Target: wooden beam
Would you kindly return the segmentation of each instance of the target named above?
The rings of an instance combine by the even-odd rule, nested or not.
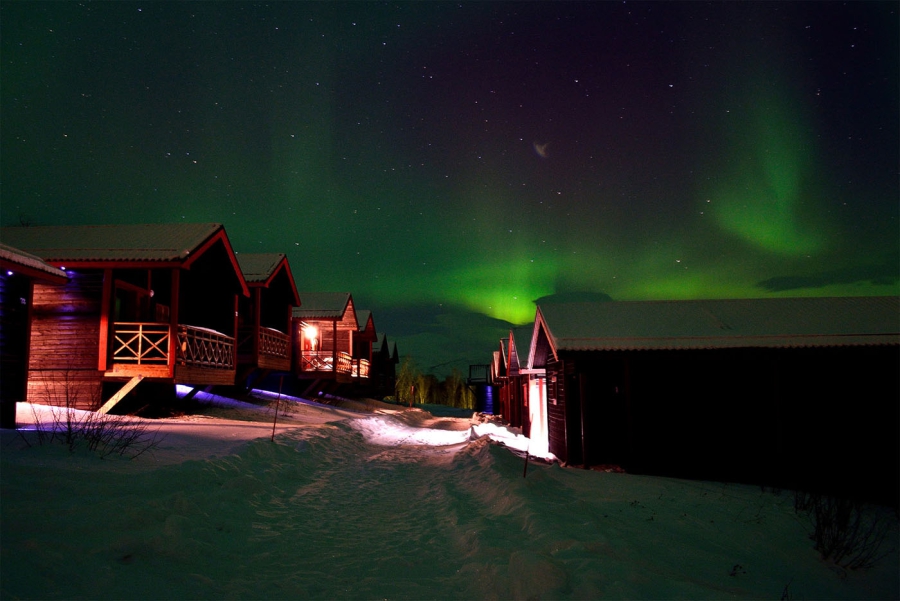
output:
[[[112,310],[113,286],[113,278],[112,269],[108,268],[103,271],[103,279],[100,318],[100,326],[98,348],[98,371],[106,371],[108,367],[108,348],[110,325],[110,314]]]
[[[144,377],[141,375],[136,375],[126,382],[122,388],[115,394],[102,406],[97,411],[98,413],[105,414],[107,413],[117,404],[142,381]]]
[[[170,321],[170,331],[168,355],[168,365],[170,377],[174,377],[175,370],[178,340],[178,328],[180,297],[180,269],[174,267],[171,274],[170,309],[169,313]]]

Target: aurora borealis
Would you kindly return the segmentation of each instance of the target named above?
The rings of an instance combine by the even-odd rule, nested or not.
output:
[[[900,291],[898,9],[897,2],[566,3],[562,2],[147,3],[4,2],[0,7],[0,216],[1,225],[211,221],[223,223],[238,252],[287,252],[300,289],[352,292],[359,307],[375,310],[376,326],[416,344],[407,317],[416,306],[429,315],[456,311],[522,323],[534,318],[534,299],[557,294],[605,294],[617,300],[825,295],[896,294]]]

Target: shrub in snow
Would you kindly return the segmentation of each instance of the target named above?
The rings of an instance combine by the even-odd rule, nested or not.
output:
[[[35,427],[35,439],[38,446],[53,443],[62,443],[72,452],[81,446],[102,456],[116,455],[135,458],[159,445],[158,429],[152,431],[147,422],[126,417],[76,409],[79,404],[79,392],[67,373],[62,380],[63,385],[52,390],[48,387],[46,400],[48,404],[46,410],[50,417],[49,422],[37,415],[37,407],[32,405]],[[29,447],[33,445],[20,430],[21,437]]]
[[[896,528],[896,521],[887,509],[875,506],[869,506],[857,501],[839,498],[814,493],[796,492],[795,497],[795,508],[798,513],[805,514],[810,521],[812,529],[810,538],[815,541],[815,548],[824,560],[828,560],[841,567],[852,570],[871,567],[891,552],[884,544],[892,528]]]

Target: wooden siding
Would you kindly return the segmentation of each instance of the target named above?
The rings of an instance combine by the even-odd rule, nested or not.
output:
[[[549,449],[563,464],[568,463],[569,458],[566,435],[566,389],[564,375],[564,362],[551,361],[546,364],[547,388],[548,422]]]
[[[721,349],[717,350],[560,352],[560,362],[547,365],[551,452],[570,465],[616,464],[631,472],[683,478],[742,482],[787,488],[810,489],[896,505],[900,491],[899,480],[882,475],[900,473],[900,432],[900,348],[893,346],[774,349]],[[565,414],[566,424],[558,423]]]
[[[71,273],[69,282],[62,286],[36,284],[34,290],[31,347],[29,362],[28,401],[37,403],[63,406],[67,405],[82,409],[96,409],[100,405],[102,373],[98,369],[98,341],[100,337],[100,309],[103,284],[101,273]]]

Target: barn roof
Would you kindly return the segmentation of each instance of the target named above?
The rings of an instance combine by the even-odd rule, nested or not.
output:
[[[15,227],[0,228],[0,237],[6,243],[26,250],[48,261],[182,261],[222,228],[222,224],[210,223],[177,223],[171,224],[103,225]]]
[[[304,319],[341,319],[351,301],[351,294],[346,292],[301,292],[300,296],[302,303],[302,307],[293,309],[293,317]]]
[[[900,344],[900,297],[881,297],[797,298],[668,301],[624,301],[551,304],[538,307],[532,343],[532,356],[541,352],[535,346],[543,335],[553,351],[701,349],[759,347],[811,347],[890,344]]]
[[[32,278],[44,280],[56,283],[64,283],[68,280],[65,272],[58,268],[47,264],[39,257],[0,242],[0,261],[5,269],[16,271],[20,271],[25,275]]]

